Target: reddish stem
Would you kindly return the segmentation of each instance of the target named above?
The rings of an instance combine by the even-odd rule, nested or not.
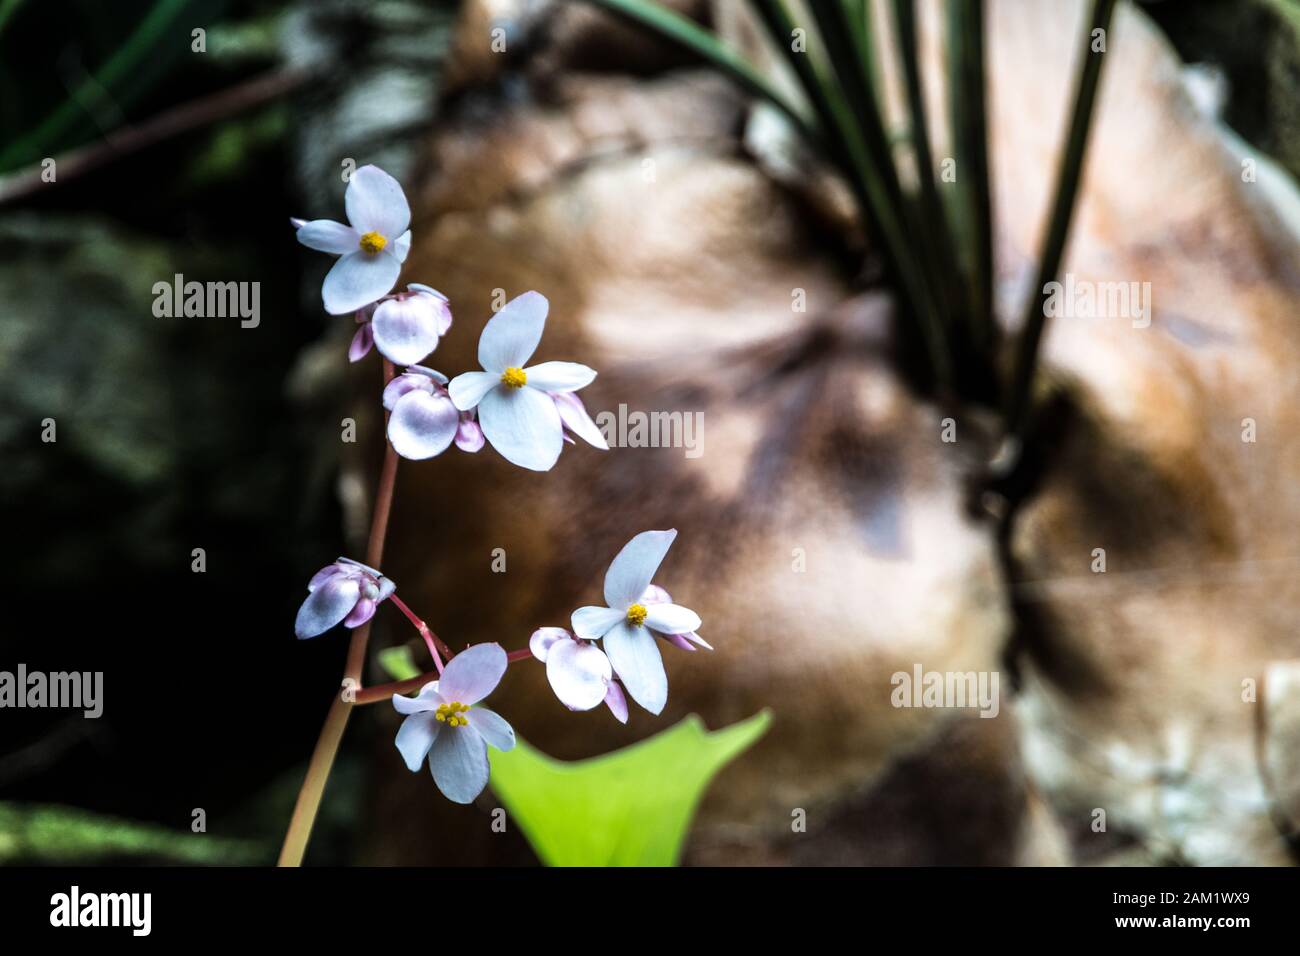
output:
[[[359,690],[355,696],[354,703],[358,705],[382,702],[400,694],[406,694],[421,688],[426,684],[439,679],[441,672],[428,672],[409,679],[387,683]],[[531,650],[527,647],[507,653],[507,664],[532,658]]]
[[[435,635],[424,621],[414,614],[409,607],[394,593],[389,599],[411,622],[419,632],[424,640],[435,663],[438,673],[442,673],[444,666],[442,658],[443,654],[449,661],[454,655],[450,648]]]
[[[302,861],[327,780],[355,699],[353,690],[360,687],[371,625],[368,621],[353,631],[346,662],[341,692],[334,698],[314,750],[295,806],[278,861],[280,866],[300,866]],[[377,490],[366,554],[366,564],[376,569],[381,565],[397,470],[397,454],[388,442]],[[394,366],[385,359],[383,366],[384,384],[390,382],[395,374]]]

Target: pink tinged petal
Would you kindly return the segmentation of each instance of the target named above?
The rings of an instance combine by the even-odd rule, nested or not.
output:
[[[421,294],[402,299],[391,299],[383,301],[376,309],[371,323],[375,344],[381,354],[397,365],[415,365],[435,350],[439,340],[439,319],[434,300]]]
[[[488,392],[479,405],[479,422],[487,440],[505,458],[518,466],[535,471],[547,471],[553,467],[563,446],[563,431],[559,415],[552,400],[544,393],[534,389],[501,387]]]
[[[478,730],[471,724],[452,728],[445,728],[435,739],[429,754],[429,761],[433,777],[438,787],[449,800],[463,804],[471,803],[483,790],[488,782],[489,772],[486,743]]]
[[[696,652],[696,647],[688,640],[684,634],[660,634],[659,636],[668,642],[681,649],[692,652]]]
[[[349,361],[356,362],[365,357],[372,349],[374,342],[370,323],[365,323],[358,328],[352,340],[348,353]]]
[[[448,387],[450,396],[458,409],[467,411],[477,406],[488,393],[500,383],[500,373],[495,374],[487,372],[468,372],[454,377]]]
[[[410,392],[420,390],[432,393],[432,380],[427,376],[414,372],[409,371],[395,377],[386,385],[382,394],[382,402],[384,407],[390,411],[394,408],[398,400]]]
[[[664,531],[648,531],[638,534],[624,546],[608,568],[604,583],[604,596],[609,606],[625,610],[644,593],[675,538],[677,533],[675,529]]]
[[[311,579],[307,587],[309,591],[313,591],[335,575],[348,573],[348,569],[337,562],[327,566],[316,573]]]
[[[351,176],[345,195],[345,206],[349,222],[360,233],[372,231],[378,232],[391,242],[400,238],[410,225],[410,210],[400,184],[390,175],[374,165],[366,165],[356,170]]]
[[[392,255],[397,259],[399,263],[404,263],[408,257],[411,241],[411,232],[407,230],[393,242],[392,249]]]
[[[510,367],[522,368],[535,351],[542,335],[549,305],[545,297],[534,291],[529,291],[508,302],[487,323],[479,339],[478,355],[481,368],[499,375]]]
[[[691,631],[677,636],[683,637],[689,641],[711,651],[715,649],[695,632]]]
[[[608,444],[603,434],[588,414],[584,405],[577,395],[570,393],[558,393],[552,392],[551,396],[560,415],[563,424],[568,430],[596,448],[608,450]]]
[[[436,719],[435,712],[421,712],[410,715],[401,725],[395,739],[396,746],[409,770],[417,771],[435,743],[443,726]]]
[[[558,627],[542,627],[534,631],[529,640],[529,648],[534,658],[543,663],[547,661],[549,649],[559,640],[571,640],[572,636],[566,629]]]
[[[433,300],[437,311],[438,317],[439,335],[445,334],[451,327],[453,320],[448,298],[436,289],[420,283],[409,283],[407,287],[408,291],[419,293]]]
[[[514,731],[505,719],[489,709],[481,707],[472,707],[466,715],[471,726],[478,731],[486,743],[499,750],[506,751],[513,749],[516,741]]]
[[[303,639],[318,636],[340,623],[352,612],[360,597],[360,585],[357,579],[341,575],[337,575],[312,591],[299,609],[295,623],[295,632],[298,638]]]
[[[494,642],[475,645],[455,655],[447,665],[439,681],[439,692],[445,700],[467,704],[474,704],[486,697],[498,684],[507,669],[507,655],[502,647]]]
[[[426,378],[431,380],[439,386],[445,386],[449,383],[447,376],[433,369],[420,365],[411,365],[406,370],[407,373],[418,374]]]
[[[422,460],[434,457],[447,449],[455,436],[459,425],[459,414],[449,400],[441,395],[435,396],[423,391],[411,391],[396,402],[389,419],[387,433],[394,450],[402,457],[413,460]]]
[[[667,679],[657,641],[648,629],[624,622],[617,625],[606,634],[603,643],[605,651],[615,672],[632,698],[649,712],[659,714],[665,705],[667,697]]]
[[[628,706],[623,689],[617,681],[610,681],[604,702],[619,722],[626,724],[628,719]]]
[[[407,287],[408,291],[424,293],[443,300],[444,302],[449,301],[446,295],[442,293],[438,290],[426,284],[420,283],[408,283]]]
[[[370,620],[374,615],[377,605],[377,600],[363,597],[357,603],[350,614],[343,621],[344,626],[351,628],[356,628]]]
[[[314,220],[305,223],[298,229],[296,236],[298,241],[309,248],[335,255],[344,255],[359,250],[360,233],[348,226],[328,220]]]
[[[670,594],[663,588],[657,585],[651,584],[646,589],[636,603],[647,605],[654,603],[673,603]]]
[[[570,362],[550,361],[526,368],[527,385],[546,392],[565,393],[575,391],[591,383],[597,376],[596,371],[585,365]]]
[[[583,711],[593,709],[605,699],[608,683],[612,677],[611,665],[604,652],[594,645],[567,639],[556,642],[551,648],[546,665],[548,681],[560,701],[572,710]]]
[[[586,606],[575,610],[571,616],[571,622],[576,636],[588,640],[596,640],[602,638],[613,626],[626,619],[626,611],[608,607]]]
[[[380,576],[380,572],[376,569],[350,558],[340,556],[336,559],[336,563],[349,569],[354,569],[364,571],[374,577]]]
[[[390,292],[395,285],[402,265],[393,257],[383,253],[372,255],[358,250],[341,257],[330,270],[323,283],[322,294],[325,310],[331,314],[347,314],[379,299]]]
[[[290,219],[291,226],[296,230],[301,229],[308,221],[300,218],[292,217]]]
[[[400,713],[407,715],[435,711],[439,705],[446,703],[437,690],[438,682],[427,683],[415,698],[408,697],[403,695],[394,695],[392,701],[396,710]]]
[[[455,439],[456,445],[460,450],[471,453],[475,453],[482,449],[485,443],[485,439],[481,428],[478,423],[471,418],[465,418],[463,412]]]
[[[679,634],[696,630],[702,623],[701,619],[694,611],[678,605],[658,603],[647,606],[645,624],[654,630],[668,634]]]

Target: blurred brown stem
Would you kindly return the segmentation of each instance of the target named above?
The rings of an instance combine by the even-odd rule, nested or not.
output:
[[[12,202],[29,196],[45,188],[63,183],[167,139],[230,117],[296,90],[317,75],[316,71],[302,68],[285,68],[271,71],[229,88],[167,110],[142,123],[114,131],[102,142],[80,148],[54,158],[55,180],[45,181],[45,165],[16,172],[0,177],[0,204]]]

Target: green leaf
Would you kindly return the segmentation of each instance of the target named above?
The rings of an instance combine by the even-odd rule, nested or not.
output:
[[[511,752],[490,751],[493,787],[543,863],[552,866],[675,866],[697,805],[717,771],[762,737],[772,716],[765,710],[742,722],[710,734],[696,714],[642,742],[596,758],[574,762],[557,761],[519,741]]]
[[[182,863],[218,865],[244,865],[267,863],[270,851],[254,841],[228,839],[102,816],[74,808],[53,805],[0,803],[0,864],[83,864],[127,858]]]
[[[384,649],[377,654],[377,663],[389,676],[394,681],[408,680],[423,673],[413,662],[411,648],[407,645],[400,645]]]
[[[1021,326],[1012,373],[1006,396],[1007,433],[1020,437],[1028,423],[1031,394],[1040,343],[1047,319],[1046,306],[1048,284],[1056,279],[1065,249],[1082,172],[1101,70],[1106,53],[1092,50],[1093,38],[1099,29],[1105,36],[1116,0],[1093,0],[1090,23],[1080,40],[1081,48],[1074,103],[1067,136],[1058,167],[1050,216],[1040,252],[1038,272]]]

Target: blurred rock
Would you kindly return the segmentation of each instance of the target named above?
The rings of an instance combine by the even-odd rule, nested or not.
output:
[[[1011,543],[1026,658],[1024,693],[1016,706],[1024,727],[1024,762],[1087,856],[1094,809],[1105,809],[1109,827],[1130,833],[1163,861],[1203,864],[1284,863],[1292,859],[1274,823],[1256,755],[1257,703],[1243,698],[1243,681],[1261,682],[1268,661],[1300,654],[1294,623],[1300,604],[1294,529],[1300,520],[1294,477],[1300,473],[1300,445],[1296,444],[1299,352],[1297,242],[1262,179],[1245,182],[1237,145],[1190,103],[1170,44],[1132,7],[1121,7],[1111,30],[1097,116],[1065,269],[1077,283],[1149,283],[1150,323],[1135,315],[1059,317],[1044,342],[1047,373],[1065,400],[1046,427],[1056,435],[1040,491],[1021,511]],[[1072,75],[1058,66],[1073,59],[1083,6],[1068,23],[1004,2],[993,6],[994,140],[1000,271],[1004,290],[1022,285],[1040,232]],[[1095,549],[1105,549],[1105,573],[1094,573]]]

